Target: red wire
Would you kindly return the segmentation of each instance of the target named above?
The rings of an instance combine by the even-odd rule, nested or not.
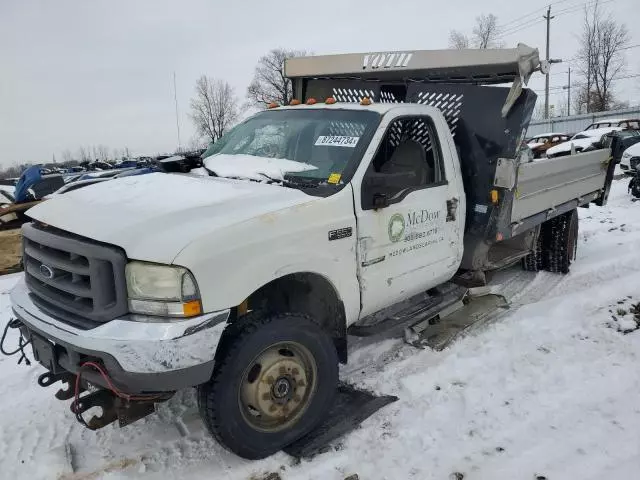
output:
[[[121,398],[123,398],[129,401],[136,401],[153,400],[161,397],[163,395],[136,396],[130,395],[120,391],[114,386],[106,372],[105,372],[101,366],[93,362],[85,362],[81,364],[76,376],[74,397],[76,397],[74,401],[76,408],[79,401],[81,372],[83,368],[87,366],[97,370],[106,382],[109,389],[113,394]]]

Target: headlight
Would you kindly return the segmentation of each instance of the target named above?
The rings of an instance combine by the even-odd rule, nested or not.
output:
[[[135,261],[127,264],[126,269],[126,276],[129,304],[129,310],[133,313],[162,316],[185,317],[192,317],[202,313],[200,297],[194,277],[188,270],[182,267],[156,264]]]

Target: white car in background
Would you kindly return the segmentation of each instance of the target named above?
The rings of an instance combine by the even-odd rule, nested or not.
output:
[[[640,142],[631,146],[624,151],[622,155],[620,163],[620,167],[623,172],[628,175],[633,175],[636,170],[640,170]]]
[[[565,142],[550,148],[546,152],[547,157],[551,158],[570,154],[573,147],[576,152],[580,152],[590,147],[595,143],[600,142],[603,136],[613,131],[619,131],[623,129],[622,127],[605,127],[607,128],[588,129],[578,133]]]
[[[588,130],[599,129],[609,127],[620,127],[623,129],[629,129],[640,130],[640,119],[634,118],[612,118],[608,119],[602,119],[595,122],[584,129]]]

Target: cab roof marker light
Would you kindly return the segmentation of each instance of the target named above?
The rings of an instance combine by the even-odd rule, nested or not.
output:
[[[363,97],[360,102],[360,105],[366,106],[371,105],[372,102],[371,101],[368,97]]]
[[[312,97],[313,98],[309,98],[306,102],[307,105],[313,105],[317,103],[317,101],[316,99]]]
[[[300,103],[302,102],[298,99],[292,99],[289,104],[290,106],[294,106],[302,104]]]
[[[328,105],[335,104],[337,102],[335,98],[333,97],[329,97],[325,99],[325,104],[330,104]]]
[[[279,104],[275,102],[274,102],[267,104],[267,109],[279,108]]]

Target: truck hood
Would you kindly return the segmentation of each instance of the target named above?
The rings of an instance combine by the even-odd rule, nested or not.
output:
[[[170,264],[178,253],[191,241],[216,229],[223,229],[259,216],[298,205],[319,200],[300,191],[286,187],[243,180],[233,180],[211,177],[200,177],[177,174],[152,173],[147,175],[120,178],[85,187],[42,202],[27,212],[31,218],[75,234],[122,247],[130,258]]]

